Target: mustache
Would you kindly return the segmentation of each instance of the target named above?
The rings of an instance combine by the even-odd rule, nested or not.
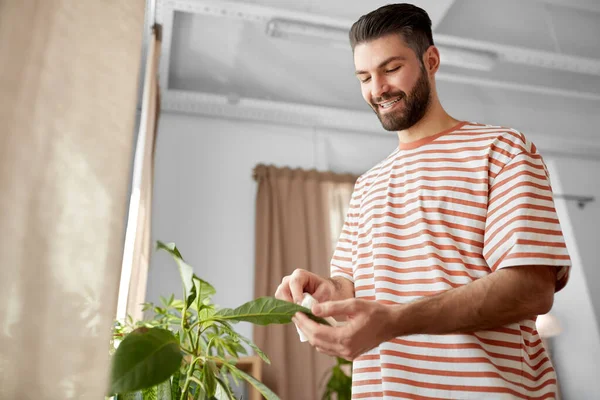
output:
[[[374,106],[377,106],[377,104],[384,102],[391,99],[399,98],[403,100],[407,97],[406,93],[403,91],[397,91],[399,92],[389,93],[385,93],[380,97],[374,98],[372,102]]]

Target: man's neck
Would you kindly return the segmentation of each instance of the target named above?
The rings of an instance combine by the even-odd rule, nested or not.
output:
[[[398,132],[399,143],[404,144],[414,142],[430,136],[432,136],[451,128],[461,122],[450,116],[441,106],[438,101],[436,105],[430,108],[422,119],[410,128],[402,131]]]

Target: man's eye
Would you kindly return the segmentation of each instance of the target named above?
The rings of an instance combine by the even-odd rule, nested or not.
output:
[[[386,71],[387,73],[391,73],[397,71],[402,67],[400,66],[393,68]]]
[[[366,82],[370,81],[371,78],[369,77],[362,79],[361,80],[362,83],[368,83]]]

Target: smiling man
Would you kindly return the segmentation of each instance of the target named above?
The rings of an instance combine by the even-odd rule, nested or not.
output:
[[[570,262],[555,209],[547,169],[535,146],[517,130],[456,120],[444,110],[437,95],[435,77],[440,65],[440,55],[433,42],[430,19],[424,10],[409,4],[396,4],[380,8],[360,18],[351,28],[350,37],[356,71],[364,100],[370,105],[386,130],[398,132],[399,146],[385,159],[357,180],[345,224],[331,263],[331,278],[323,278],[301,269],[284,278],[275,295],[287,301],[300,302],[305,291],[322,303],[313,307],[314,314],[347,320],[341,327],[321,326],[299,313],[293,320],[320,352],[353,360],[353,398],[450,399],[548,399],[556,397],[556,374],[536,330],[535,318],[551,310],[554,294],[567,283]]]

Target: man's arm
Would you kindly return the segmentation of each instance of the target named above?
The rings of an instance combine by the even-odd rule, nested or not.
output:
[[[414,334],[447,334],[491,329],[546,313],[552,308],[556,281],[556,267],[544,266],[522,266],[502,269],[464,286],[433,296],[424,298],[406,305],[392,306],[391,314],[393,337]]]
[[[354,298],[355,294],[354,289],[354,283],[351,281],[343,277],[337,276],[338,277],[329,278],[329,280],[333,285],[334,289],[334,293],[332,299],[333,300],[344,300]]]
[[[302,313],[298,313],[293,320],[308,338],[310,343],[323,353],[351,360],[384,342],[400,336],[415,334],[436,334],[467,333],[475,331],[495,328],[548,312],[552,306],[555,287],[557,267],[543,266],[522,266],[502,269],[468,284],[437,295],[423,298],[412,303],[393,305],[385,305],[375,301],[351,299],[314,305],[311,312],[320,317],[335,316],[342,316],[348,319],[347,323],[340,327],[332,327],[319,324],[311,320]]]

